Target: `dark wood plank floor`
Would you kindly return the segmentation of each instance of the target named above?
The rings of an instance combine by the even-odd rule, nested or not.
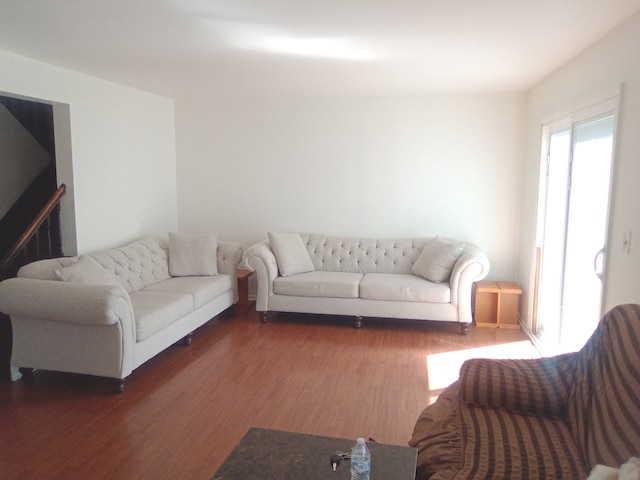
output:
[[[0,383],[0,479],[209,479],[250,426],[348,438],[371,437],[382,443],[406,445],[419,412],[455,377],[463,358],[478,356],[518,357],[536,355],[523,331],[472,328],[469,336],[460,336],[458,326],[433,323],[369,320],[357,331],[348,319],[283,314],[262,325],[254,312],[239,309],[235,315],[218,317],[194,333],[192,346],[174,346],[140,367],[129,377],[123,394],[111,394],[111,383],[96,377],[36,371],[30,380]]]

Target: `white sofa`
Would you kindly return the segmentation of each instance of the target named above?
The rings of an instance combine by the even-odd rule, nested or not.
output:
[[[136,368],[163,350],[182,339],[188,345],[193,331],[237,302],[237,269],[243,255],[239,243],[218,240],[216,235],[169,234],[168,238],[145,238],[122,247],[79,257],[43,260],[26,265],[18,273],[18,277],[0,282],[0,310],[10,316],[13,330],[13,343],[11,365],[25,372],[38,369],[104,376],[115,379],[114,391],[124,390],[124,379]]]
[[[472,321],[471,300],[473,283],[485,277],[490,269],[487,257],[476,245],[438,237],[398,239],[379,239],[349,238],[312,234],[284,233],[270,233],[269,238],[247,248],[243,261],[254,272],[257,279],[256,309],[265,323],[269,311],[354,316],[356,328],[361,326],[363,317],[376,317],[456,322],[460,324],[462,334],[466,334]]]

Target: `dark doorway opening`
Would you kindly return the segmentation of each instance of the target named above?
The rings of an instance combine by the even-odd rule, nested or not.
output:
[[[47,153],[49,157],[49,163],[37,176],[4,216],[0,220],[0,259],[4,256],[28,226],[57,188],[53,106],[48,104],[5,96],[0,96],[0,103],[13,116]],[[59,211],[59,207],[51,217],[50,230],[45,237],[45,241],[50,242],[49,249],[57,254],[61,254],[61,241]],[[13,276],[20,265],[13,265],[9,271],[2,272],[4,277]],[[8,175],[22,175],[21,170],[8,171]]]
[[[42,170],[25,183],[24,170],[20,166],[22,162],[29,162],[28,158],[7,158],[10,152],[21,148],[9,149],[0,151],[0,168],[5,176],[4,182],[23,182],[27,187],[15,201],[4,199],[7,203],[0,221],[0,262],[5,257],[12,247],[28,227],[56,190],[57,185],[53,106],[49,104],[7,96],[0,95],[0,107],[5,119],[12,117],[11,124],[15,125],[16,120],[22,127],[21,133],[26,132],[37,142],[48,157],[48,161]],[[38,233],[40,246],[52,256],[62,256],[62,245],[59,206],[56,206],[46,225],[46,231]],[[0,379],[10,379],[11,375],[9,366],[12,342],[11,324],[8,316],[0,314]],[[18,269],[25,264],[37,259],[27,248],[14,262],[0,269],[0,280],[15,276]],[[12,136],[8,141],[19,141],[18,136]]]

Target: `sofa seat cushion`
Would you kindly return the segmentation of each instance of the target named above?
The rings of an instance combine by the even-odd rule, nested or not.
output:
[[[146,288],[145,291],[186,293],[192,296],[194,310],[203,306],[233,288],[231,276],[227,274],[220,274],[222,275],[208,276],[182,277],[175,277],[165,281],[158,283]]]
[[[437,303],[450,303],[450,289],[448,283],[433,283],[421,277],[410,274],[397,274],[371,273],[365,275],[360,284],[360,297],[364,299],[395,301],[407,301]]]
[[[320,271],[304,273],[288,277],[280,277],[275,280],[273,285],[274,293],[281,295],[316,297],[349,298],[358,298],[359,294],[359,285],[362,279],[363,275],[359,273],[331,272]]]
[[[569,429],[560,417],[550,417],[521,414],[504,409],[469,406],[462,401],[459,408],[461,422],[460,431],[463,445],[462,450],[464,466],[456,478],[552,479],[587,478],[589,472],[585,468],[580,454]]]
[[[140,290],[130,295],[135,318],[136,328],[136,340],[140,341],[150,337],[174,322],[193,311],[193,296],[185,293],[158,291]]]

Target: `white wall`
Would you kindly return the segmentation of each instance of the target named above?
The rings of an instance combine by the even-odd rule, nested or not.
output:
[[[540,154],[541,126],[545,122],[593,104],[620,91],[620,85],[624,84],[619,114],[609,234],[606,257],[605,286],[603,307],[605,311],[618,304],[629,302],[640,303],[640,216],[637,211],[640,204],[640,137],[638,133],[640,124],[640,57],[637,52],[640,45],[640,13],[613,31],[589,49],[534,88],[529,95],[526,134],[526,159],[523,188],[522,239],[520,251],[520,280],[526,285],[525,292],[532,292],[534,271],[535,229]],[[624,253],[622,244],[625,229],[632,231],[630,256]],[[523,312],[527,321],[531,321],[532,301],[531,295],[526,295]]]
[[[69,237],[75,234],[78,245],[65,244],[65,255],[74,254],[74,247],[81,253],[119,245],[147,234],[165,233],[177,228],[177,210],[174,113],[172,100],[8,53],[0,50],[0,93],[35,99],[54,104],[54,111],[67,111],[69,124],[60,127],[70,133],[72,143],[57,151],[59,183],[66,183],[69,189],[65,199],[67,203],[72,199],[71,207],[63,205],[63,235]],[[71,210],[76,212],[70,220],[64,216]],[[74,222],[76,227],[69,232],[69,224]],[[60,139],[56,131],[57,144]]]
[[[183,231],[218,231],[221,237],[240,241],[245,248],[266,236],[268,231],[293,231],[382,238],[441,235],[475,242],[489,254],[492,278],[511,279],[516,278],[520,223],[525,94],[480,94],[476,95],[435,95],[404,97],[293,97],[271,98],[210,97],[176,100],[179,228]]]

